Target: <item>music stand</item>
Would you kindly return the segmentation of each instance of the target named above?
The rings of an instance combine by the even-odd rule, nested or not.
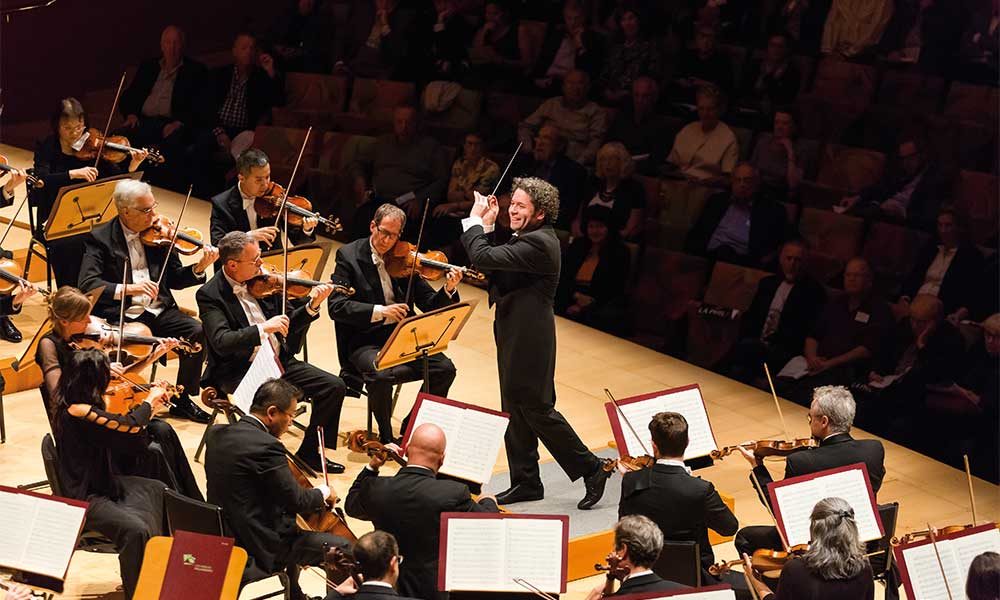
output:
[[[429,356],[446,351],[449,343],[456,339],[477,304],[475,300],[463,301],[438,309],[409,317],[398,323],[387,341],[377,355],[375,361],[375,369],[380,371],[418,359],[422,360],[423,380],[422,390],[429,393]]]
[[[301,270],[306,272],[311,279],[319,280],[324,269],[332,249],[332,244],[328,242],[316,242],[288,248],[288,269],[293,270]],[[274,266],[281,272],[284,268],[283,250],[277,249],[262,253],[261,258],[263,262]]]

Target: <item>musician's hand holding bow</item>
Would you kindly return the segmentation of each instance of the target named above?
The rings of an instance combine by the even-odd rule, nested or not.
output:
[[[287,337],[289,325],[289,318],[284,315],[277,315],[270,318],[262,324],[263,331],[268,334],[273,334],[278,333]]]
[[[380,311],[383,317],[384,322],[389,323],[393,323],[401,321],[406,318],[409,311],[408,305],[399,303],[381,307]]]
[[[269,226],[251,230],[248,233],[249,237],[258,242],[263,242],[269,246],[273,244],[279,232],[278,228],[274,226]]]
[[[150,303],[156,300],[159,290],[156,282],[148,280],[143,282],[128,284],[125,285],[125,294],[128,296],[144,295],[150,297]]]

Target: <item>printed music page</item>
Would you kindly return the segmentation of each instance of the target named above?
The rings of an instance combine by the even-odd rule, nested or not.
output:
[[[264,343],[259,346],[255,356],[247,372],[236,389],[231,395],[231,402],[245,413],[249,414],[253,398],[256,392],[263,383],[272,378],[281,378],[282,372],[277,358],[270,343]]]
[[[770,484],[773,488],[788,544],[792,546],[809,543],[810,537],[810,515],[815,504],[824,498],[839,497],[848,502],[854,510],[860,538],[863,542],[878,539],[882,536],[875,513],[877,509],[873,505],[865,479],[864,472],[861,468],[854,468],[826,475],[821,475],[807,480],[786,485]]]
[[[505,556],[506,528],[504,519],[450,519],[448,523],[447,537],[445,590],[490,590],[501,589],[506,571]]]
[[[52,497],[46,498],[6,490],[0,490],[0,520],[4,525],[0,530],[0,565],[63,580],[83,523],[86,507],[75,504],[68,504],[60,499]]]
[[[445,458],[440,473],[481,484],[490,480],[510,417],[481,410],[474,406],[450,400],[446,402],[435,400],[433,396],[422,394],[418,397],[420,402],[410,432],[425,423],[433,423],[444,431],[446,439]]]
[[[688,422],[689,432],[689,443],[683,458],[688,459],[707,455],[718,448],[700,390],[696,385],[676,390],[669,390],[665,393],[650,398],[632,402],[625,400],[618,403],[624,418],[612,407],[607,411],[618,419],[627,450],[629,456],[651,455],[652,451],[651,437],[648,426],[653,417],[660,412],[670,411],[682,414]]]
[[[511,519],[503,521],[507,524],[507,560],[506,591],[523,591],[522,587],[514,582],[514,578],[523,579],[543,591],[558,594],[561,590],[563,535],[563,522],[558,520],[522,519]]]
[[[964,596],[965,582],[971,562],[977,555],[987,551],[1000,552],[1000,531],[994,527],[985,531],[961,537],[937,541],[937,550],[942,561],[939,565],[933,544],[928,543],[913,547],[903,547],[902,555],[908,577],[916,600],[948,600],[948,592],[941,574],[942,565],[951,591],[956,598]]]

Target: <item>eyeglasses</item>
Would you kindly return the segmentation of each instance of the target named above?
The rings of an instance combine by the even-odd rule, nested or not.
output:
[[[400,566],[402,565],[404,560],[404,556],[400,554],[401,555],[396,555],[397,561],[397,565]]]
[[[243,263],[252,263],[256,265],[262,264],[262,257],[258,256],[252,260],[237,260],[234,262]]]
[[[128,209],[145,215],[151,214],[158,206],[158,202],[145,209],[140,209],[131,207]]]
[[[389,231],[380,226],[376,226],[376,230],[379,235],[386,239],[399,239],[401,234],[399,233]]]

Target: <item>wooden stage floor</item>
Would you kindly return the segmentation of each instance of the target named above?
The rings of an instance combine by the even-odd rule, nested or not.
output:
[[[718,444],[726,445],[752,439],[781,438],[786,435],[770,395],[679,360],[564,319],[557,319],[558,355],[556,378],[558,407],[590,448],[604,448],[612,438],[604,407],[604,387],[620,398],[693,383],[700,384]],[[880,502],[900,501],[899,533],[924,528],[928,522],[938,526],[971,522],[965,473],[885,440],[887,473],[879,497]],[[491,312],[484,291],[462,284],[461,295],[481,301],[449,354],[459,370],[450,397],[496,409],[500,404]],[[39,448],[41,439],[48,429],[37,389],[4,396],[8,440],[0,449],[0,484],[12,486],[45,479]],[[768,515],[751,488],[748,464],[737,455],[695,473],[736,499],[736,515],[742,525],[767,524]],[[77,552],[71,564],[64,598],[120,597],[117,557]],[[325,310],[309,331],[310,362],[333,373],[339,373],[332,324]],[[976,478],[974,483],[979,521],[1000,519],[1000,488]],[[331,458],[347,465],[347,473],[333,477],[333,485],[343,496],[366,461],[362,456],[340,449],[329,453]],[[808,436],[805,408],[781,400],[789,437]],[[35,297],[15,321],[28,340],[44,317],[42,301]],[[362,400],[347,398],[342,415],[341,431],[365,427],[365,406]],[[204,426],[185,421],[171,420],[190,456],[194,454]],[[208,231],[210,204],[206,201],[192,199],[184,223]],[[396,427],[414,401],[419,383],[405,384],[395,414]],[[156,189],[161,211],[176,216],[184,196]],[[565,598],[580,599],[602,579],[597,577],[571,583]],[[0,145],[0,151],[16,166],[29,166],[31,157],[27,151]],[[15,228],[4,247],[11,249],[27,246],[27,232]],[[0,342],[0,358],[19,356],[27,341],[17,345]],[[193,288],[177,293],[179,303],[196,309]],[[715,547],[717,558],[735,558],[735,551],[730,542]],[[318,578],[304,573],[304,586],[315,595],[321,594]],[[176,360],[159,372],[171,382],[176,372]],[[774,476],[780,479],[784,468],[780,459],[768,464]],[[360,534],[372,529],[368,522],[351,521],[354,531]],[[284,440],[290,447],[298,447],[297,433],[289,433]],[[204,468],[194,463],[195,474],[204,485]],[[496,469],[506,470],[506,460],[501,451]],[[10,217],[15,208],[0,209],[0,217]],[[874,437],[864,431],[854,430],[855,437]],[[605,497],[601,503],[617,503],[618,498]],[[325,274],[334,268],[331,255]],[[876,586],[878,597],[882,597],[882,586]]]

